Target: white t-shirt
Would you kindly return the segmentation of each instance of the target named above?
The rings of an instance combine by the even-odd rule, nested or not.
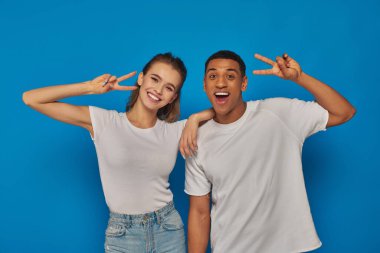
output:
[[[198,150],[196,157],[186,159],[186,173],[185,192],[190,195],[201,196],[212,191],[211,228],[211,246],[214,253],[226,252],[273,253],[284,253],[303,252],[319,248],[321,244],[314,226],[305,188],[302,168],[301,155],[303,143],[306,137],[321,130],[325,130],[328,119],[328,112],[315,102],[307,102],[296,99],[274,98],[247,102],[247,109],[238,120],[230,124],[219,124],[213,120],[209,121],[199,129]]]
[[[178,145],[182,130],[186,121],[184,120],[173,123],[157,120],[155,126],[151,128],[145,129],[135,127],[128,119],[125,112],[119,112],[112,110],[107,110],[89,105],[91,120],[94,131],[94,135],[93,139],[97,154],[102,185],[107,205],[112,212],[127,214],[140,214],[154,211],[163,207],[174,198],[169,188],[168,178],[174,167],[178,151]]]

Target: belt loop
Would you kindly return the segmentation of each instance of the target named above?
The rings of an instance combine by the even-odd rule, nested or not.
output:
[[[160,224],[161,222],[161,217],[159,212],[157,211],[155,211],[156,218],[157,220],[157,224]]]
[[[128,217],[127,220],[127,227],[130,228],[132,227],[132,219],[131,215],[126,216]]]

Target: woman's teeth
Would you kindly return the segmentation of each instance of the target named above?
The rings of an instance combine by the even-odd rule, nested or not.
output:
[[[148,93],[148,96],[154,100],[156,101],[160,101],[162,99],[160,99],[154,95],[150,93]]]

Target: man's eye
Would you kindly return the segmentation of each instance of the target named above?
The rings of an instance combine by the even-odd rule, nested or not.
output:
[[[227,78],[230,79],[230,80],[235,78],[235,76],[233,75],[227,75]]]
[[[213,79],[217,76],[214,74],[213,74],[209,75],[210,80],[211,79]]]

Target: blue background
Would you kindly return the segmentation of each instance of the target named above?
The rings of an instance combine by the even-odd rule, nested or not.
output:
[[[357,115],[348,123],[314,135],[306,141],[303,152],[304,172],[310,204],[317,230],[324,246],[314,252],[380,252],[378,232],[380,226],[379,169],[379,83],[380,4],[375,1],[282,1],[278,0],[236,1],[77,1],[20,1],[0,0],[1,103],[2,113],[1,127],[0,228],[0,252],[103,252],[104,234],[108,217],[108,210],[103,197],[95,150],[89,134],[83,129],[58,122],[36,112],[24,105],[21,98],[24,91],[44,86],[85,81],[104,73],[121,75],[140,69],[156,53],[170,51],[182,58],[188,67],[189,75],[182,92],[182,118],[210,106],[202,87],[204,63],[209,55],[220,49],[233,50],[242,56],[247,65],[249,86],[243,97],[248,100],[279,96],[312,100],[312,95],[295,84],[272,76],[253,76],[250,70],[266,68],[265,64],[253,58],[255,51],[271,58],[286,52],[300,63],[304,71],[331,85],[348,99],[357,108]],[[79,105],[92,105],[123,111],[129,92],[112,92],[107,94],[72,98],[64,100]],[[188,199],[183,191],[184,175],[184,160],[179,156],[170,180],[176,204],[185,222],[187,217]],[[134,80],[122,84],[133,84]]]

